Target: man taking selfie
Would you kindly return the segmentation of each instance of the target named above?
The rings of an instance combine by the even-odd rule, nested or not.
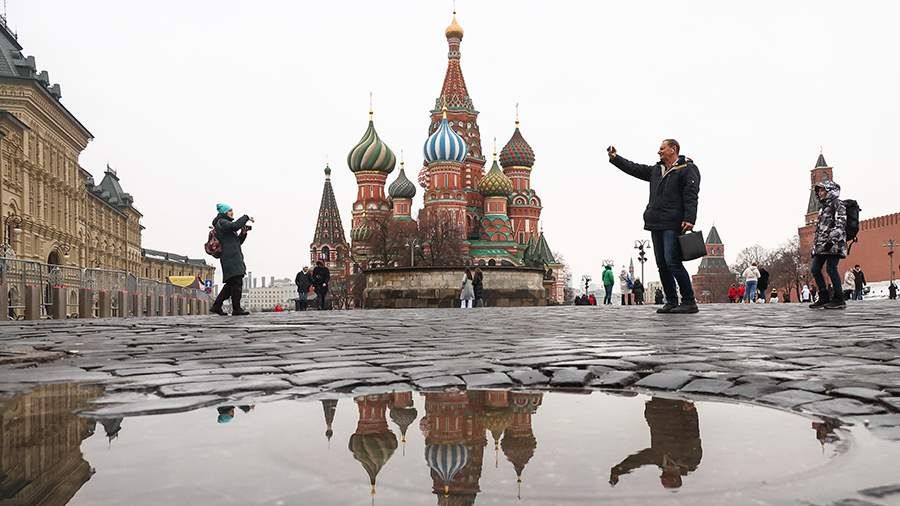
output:
[[[690,159],[680,154],[680,145],[675,139],[664,139],[658,151],[660,161],[654,165],[637,164],[617,155],[615,147],[608,147],[609,161],[625,173],[650,183],[649,201],[643,215],[645,230],[650,231],[657,265],[666,300],[665,305],[656,312],[684,314],[698,312],[689,274],[684,267],[678,237],[693,229],[696,220],[700,178],[699,170]],[[681,294],[680,305],[675,282]]]

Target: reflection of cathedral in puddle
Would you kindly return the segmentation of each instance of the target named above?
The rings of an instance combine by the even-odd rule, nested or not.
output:
[[[490,430],[494,443],[496,467],[501,449],[513,466],[520,486],[525,466],[533,455],[537,445],[532,429],[532,416],[541,404],[543,394],[531,392],[514,392],[498,390],[482,391],[460,391],[424,393],[426,415],[420,420],[420,428],[425,438],[425,459],[430,469],[433,485],[432,491],[438,496],[438,504],[445,506],[472,505],[480,491],[479,482],[481,477],[484,449],[487,443],[486,432]],[[349,448],[354,457],[362,466],[370,478],[371,492],[375,494],[378,474],[398,448],[397,436],[388,427],[387,412],[400,431],[400,444],[405,447],[407,430],[419,414],[413,406],[412,392],[399,392],[390,394],[368,395],[355,398],[359,413],[357,429],[350,439]],[[331,438],[337,400],[322,400],[326,424],[326,437]]]
[[[415,420],[417,413],[413,406],[411,391],[398,393],[360,396],[354,399],[358,407],[359,417],[357,427],[349,442],[349,448],[354,457],[362,466],[370,478],[371,492],[373,496],[376,492],[377,475],[398,448],[397,436],[389,429],[386,414],[389,408],[391,418],[400,428],[401,440],[405,445],[405,436],[408,426]],[[328,429],[326,435],[330,437],[331,426],[337,401],[323,401]],[[333,402],[330,407],[326,402]]]
[[[31,392],[6,400],[0,408],[0,491],[0,502],[14,504],[62,505],[68,502],[93,473],[89,463],[85,461],[80,450],[81,442],[94,433],[95,421],[74,415],[73,411],[85,407],[88,401],[101,395],[100,387],[57,384],[38,387]],[[120,429],[121,419],[104,421],[108,439],[112,440]]]
[[[682,477],[697,469],[702,457],[702,452],[697,409],[692,402],[674,399],[654,398],[645,404],[645,418],[650,430],[650,447],[631,455],[611,469],[609,483],[614,487],[618,482],[620,476],[647,465],[655,465],[661,470],[660,481],[664,488],[679,488],[682,484]]]
[[[500,446],[507,458],[513,465],[520,483],[523,469],[535,452],[536,443],[531,426],[531,416],[542,401],[542,393],[498,391],[470,391],[463,392],[424,393],[426,415],[420,424],[426,440],[426,460],[430,468],[433,481],[433,492],[438,495],[438,503],[445,506],[474,504],[478,492],[483,462],[483,454],[486,443],[486,430],[490,430],[495,443],[495,453],[502,434]],[[495,466],[499,457],[495,456]]]

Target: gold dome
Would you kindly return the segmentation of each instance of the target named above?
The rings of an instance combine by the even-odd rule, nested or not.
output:
[[[447,38],[455,38],[462,39],[464,33],[463,29],[456,19],[454,10],[452,22],[446,29],[445,34]]]

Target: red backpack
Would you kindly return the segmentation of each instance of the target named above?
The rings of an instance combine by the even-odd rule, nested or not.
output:
[[[211,228],[208,235],[208,239],[204,246],[206,253],[215,258],[220,258],[222,252],[222,248],[215,228]]]

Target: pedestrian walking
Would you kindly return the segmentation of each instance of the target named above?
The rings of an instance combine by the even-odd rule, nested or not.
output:
[[[763,267],[758,265],[759,275],[757,286],[757,292],[759,297],[763,299],[763,302],[765,302],[769,281],[769,272]]]
[[[739,303],[743,303],[746,292],[746,289],[744,284],[740,284],[738,287],[737,295],[738,301]]]
[[[298,272],[295,278],[295,283],[297,287],[298,295],[296,307],[296,311],[306,311],[308,307],[308,297],[309,289],[313,283],[311,274],[308,266],[304,266],[300,272]]]
[[[842,286],[843,290],[843,295],[845,300],[855,300],[854,296],[855,282],[855,276],[852,269],[846,271],[844,277],[844,281]]]
[[[859,264],[856,264],[852,270],[854,277],[854,292],[853,296],[854,300],[862,301],[864,288],[867,284],[864,273],[861,269]]]
[[[619,275],[621,295],[622,295],[622,305],[632,305],[632,295],[633,283],[628,272],[624,266],[623,266]]]
[[[330,271],[322,260],[316,260],[316,267],[313,269],[312,276],[313,287],[317,297],[317,305],[319,310],[326,310],[326,297],[329,290],[330,276]]]
[[[889,295],[889,299],[891,300],[895,300],[897,299],[897,295],[898,289],[897,285],[892,281],[889,285],[888,289]]]
[[[803,303],[808,302],[812,302],[810,289],[808,285],[804,284],[801,291],[801,296],[800,294],[801,299],[800,302]]]
[[[602,275],[602,282],[604,286],[605,293],[604,300],[604,305],[611,305],[612,295],[615,277],[611,265],[605,265]]]
[[[846,222],[847,218],[846,208],[840,197],[840,186],[829,180],[825,180],[815,185],[814,190],[820,205],[814,236],[811,265],[811,271],[819,290],[819,300],[809,307],[814,308],[839,309],[845,308],[844,295],[840,288],[842,284],[838,271],[838,264],[842,258],[846,258],[847,252]],[[826,284],[822,271],[824,267],[831,281],[833,292],[828,292]]]
[[[778,303],[779,301],[777,290],[773,288],[771,292],[770,299],[770,303]]]
[[[635,278],[633,285],[633,290],[635,302],[636,305],[644,305],[644,296],[645,290],[640,278]]]
[[[728,290],[727,295],[729,304],[730,303],[734,303],[737,301],[738,291],[737,287],[735,283],[732,283]]]
[[[475,307],[484,307],[485,303],[484,301],[483,284],[484,275],[480,267],[476,267],[473,276],[473,283],[474,303]]]
[[[597,305],[597,301],[595,296],[592,292],[590,295],[589,293],[588,299],[589,305],[595,306]]]
[[[749,266],[743,271],[742,276],[745,280],[746,284],[746,302],[749,303],[755,302],[756,296],[757,284],[760,274],[758,267],[756,262],[752,262],[750,266]]]
[[[460,294],[461,308],[473,308],[473,301],[475,297],[474,292],[472,271],[466,266],[461,286]]]
[[[637,164],[617,155],[616,149],[611,145],[608,150],[609,161],[622,171],[636,178],[649,182],[649,201],[644,213],[644,228],[650,231],[657,264],[667,303],[656,312],[663,313],[695,313],[699,311],[695,299],[690,277],[684,266],[678,239],[679,235],[692,230],[696,221],[700,179],[699,170],[691,159],[680,154],[680,145],[675,139],[664,139],[661,144],[658,153],[660,161],[654,165]],[[680,305],[676,284],[681,296]]]
[[[220,202],[216,207],[218,213],[211,223],[221,247],[220,259],[223,283],[223,287],[210,308],[212,313],[224,316],[228,314],[223,310],[223,303],[230,298],[233,316],[242,316],[250,314],[241,307],[243,278],[246,274],[246,267],[242,250],[242,245],[246,239],[248,232],[251,228],[247,223],[255,220],[245,214],[236,220],[234,218],[234,212],[231,206]]]
[[[817,288],[815,284],[812,284],[814,285],[810,287],[810,298],[811,302],[816,302],[818,299],[818,292]]]

